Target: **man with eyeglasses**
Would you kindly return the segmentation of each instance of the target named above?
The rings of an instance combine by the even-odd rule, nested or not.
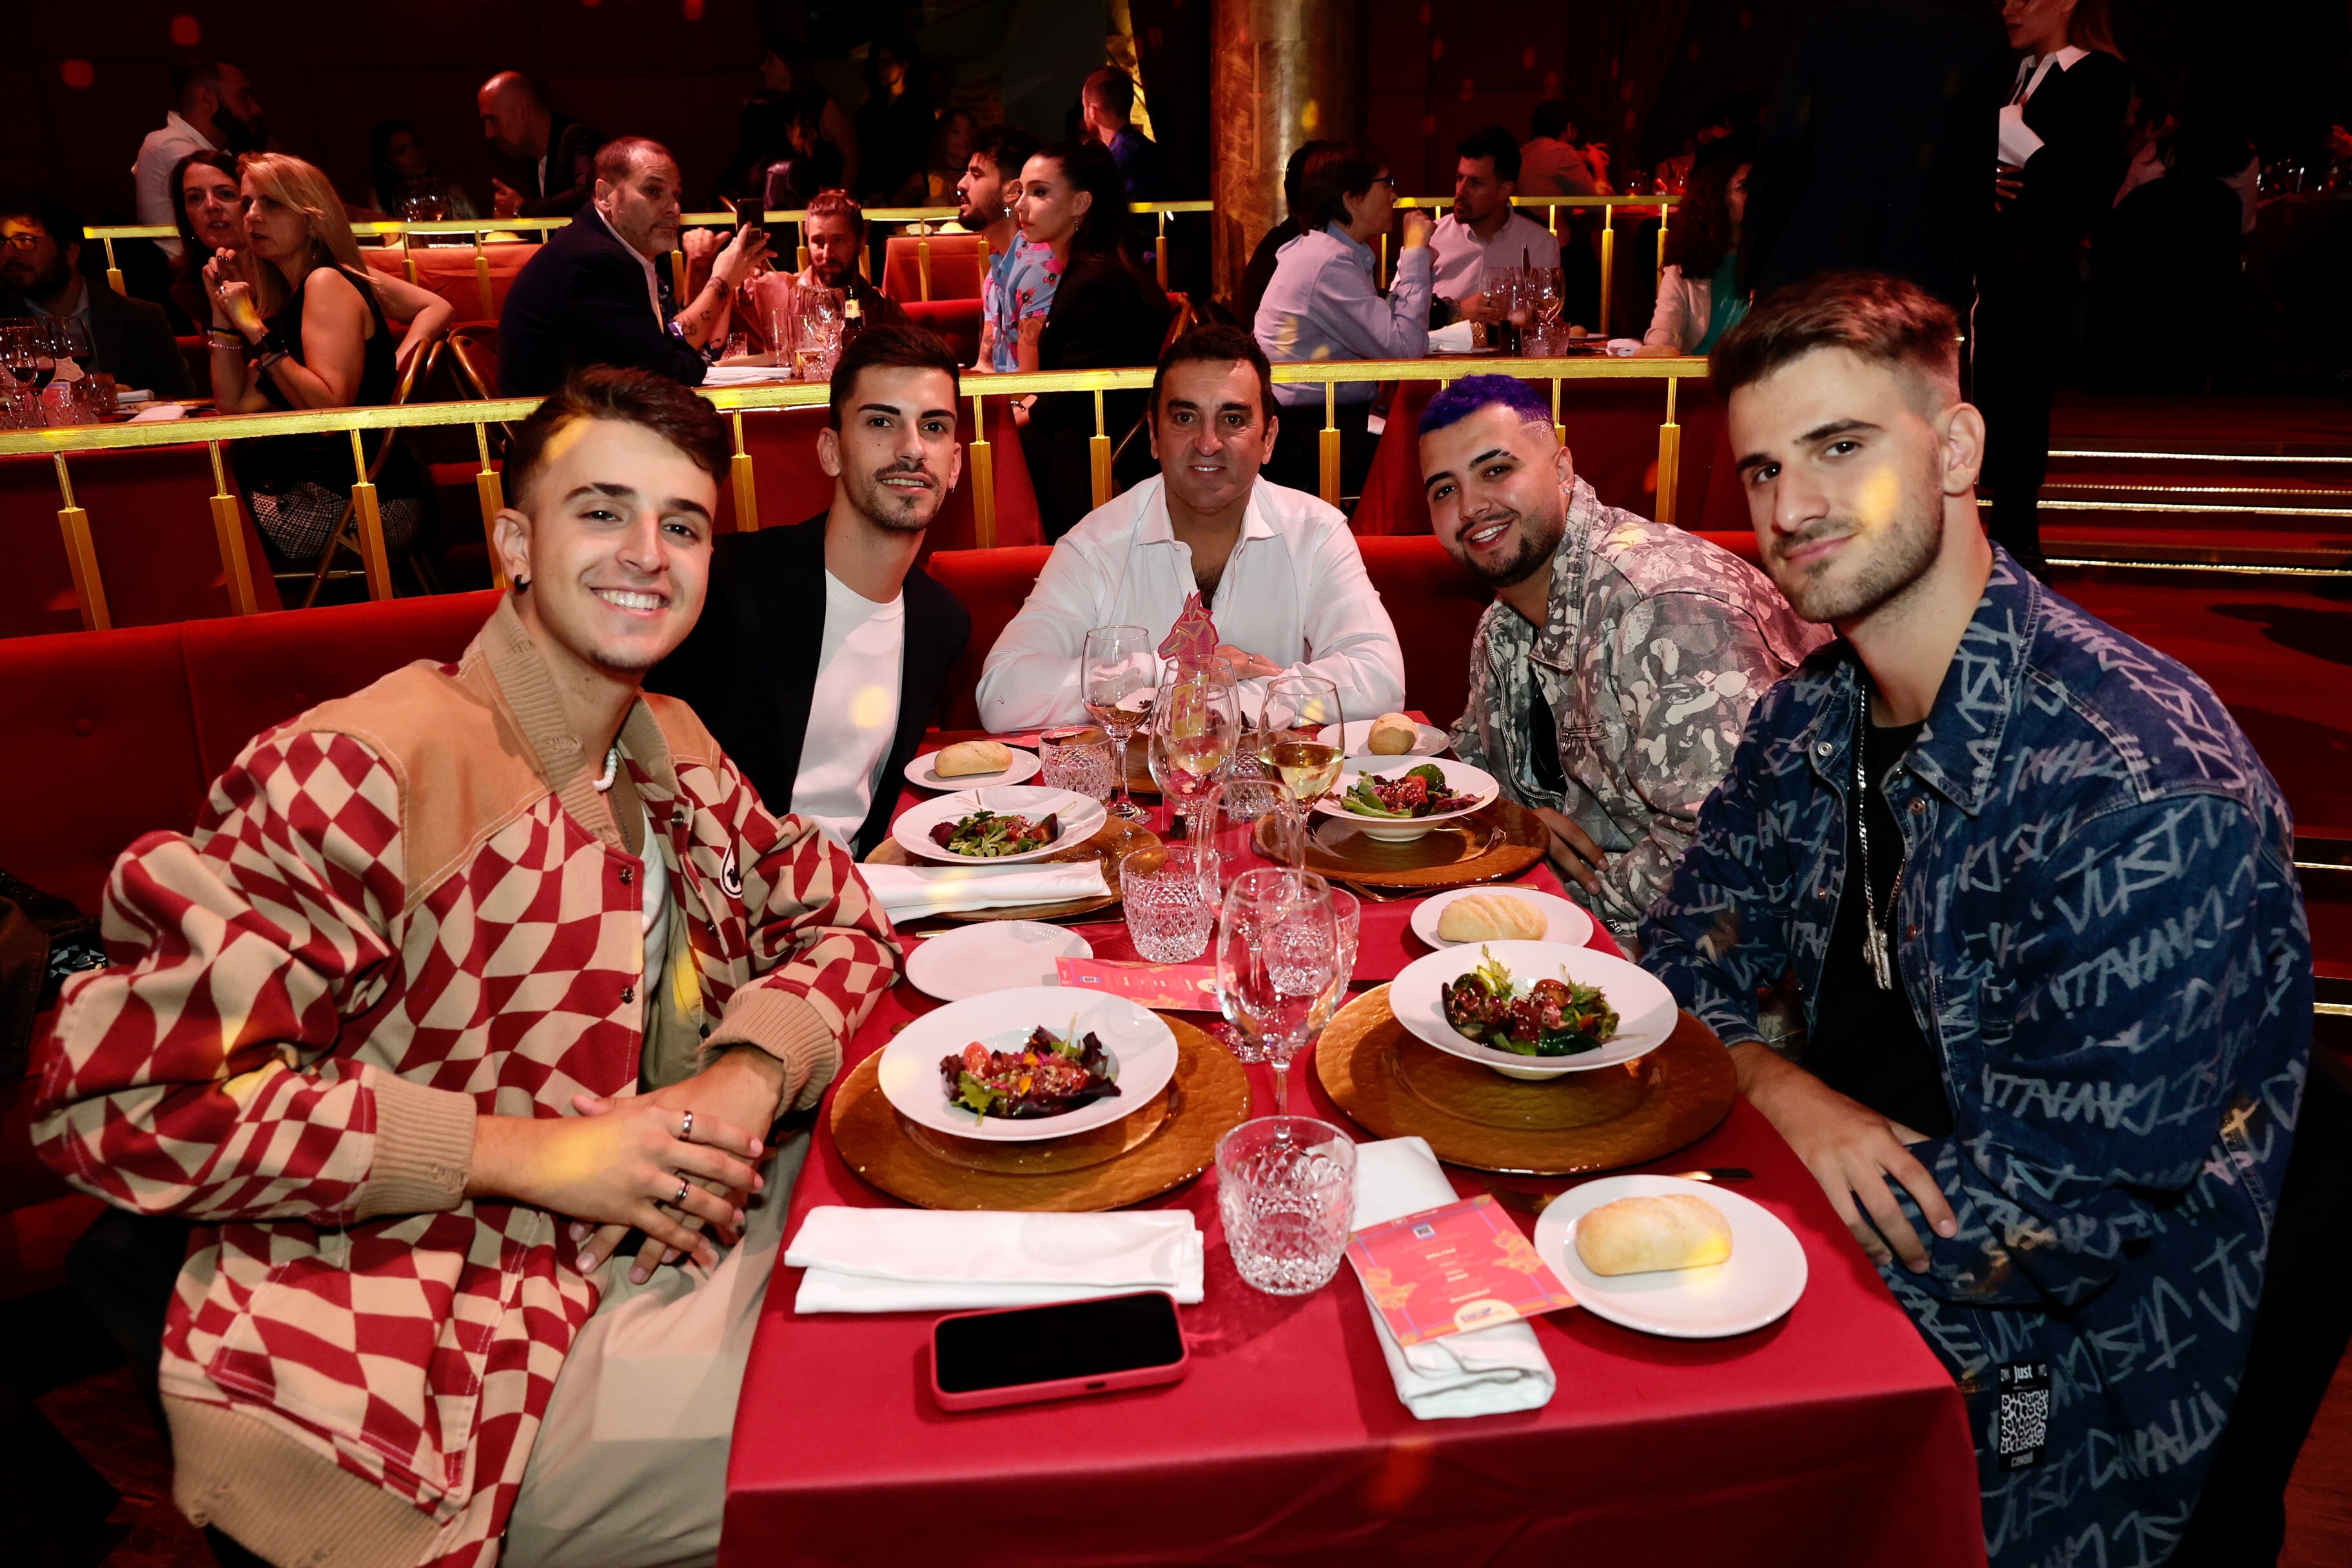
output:
[[[34,317],[77,324],[88,334],[89,370],[113,376],[120,385],[152,390],[163,398],[194,396],[193,380],[163,309],[148,301],[130,299],[92,283],[80,270],[85,229],[79,216],[61,204],[34,195],[0,195],[0,316]]]

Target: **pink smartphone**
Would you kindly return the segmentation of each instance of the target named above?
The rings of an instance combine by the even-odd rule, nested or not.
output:
[[[1045,1306],[967,1311],[942,1316],[934,1325],[931,1362],[932,1392],[940,1408],[963,1411],[1104,1393],[1179,1381],[1189,1369],[1189,1352],[1181,1334],[1173,1299],[1165,1291],[1145,1291],[1094,1300]]]

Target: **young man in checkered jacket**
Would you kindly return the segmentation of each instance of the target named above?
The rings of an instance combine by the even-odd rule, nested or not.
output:
[[[898,971],[895,935],[843,849],[799,818],[773,816],[684,704],[639,691],[644,673],[685,638],[702,606],[726,433],[708,404],[657,375],[587,369],[517,430],[492,542],[515,586],[456,666],[415,665],[257,737],[217,782],[194,835],[149,834],[118,862],[103,910],[112,965],[74,984],[44,1058],[37,1138],[49,1163],[122,1209],[193,1223],[163,1331],[159,1389],[176,1451],[175,1500],[230,1559],[393,1568],[516,1562],[675,1563],[714,1552],[736,1388],[805,1138],[764,1145],[778,1116],[815,1103],[850,1034]]]

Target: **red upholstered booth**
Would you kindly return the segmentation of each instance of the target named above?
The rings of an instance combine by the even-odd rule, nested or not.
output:
[[[981,301],[975,298],[926,301],[908,300],[901,302],[912,323],[940,334],[954,351],[959,363],[969,366],[978,363],[981,321]]]
[[[537,243],[507,243],[485,244],[481,252],[489,264],[490,297],[488,312],[484,310],[472,247],[429,247],[414,244],[405,254],[397,247],[370,248],[362,252],[369,266],[394,277],[406,278],[406,260],[415,259],[417,284],[448,300],[458,321],[497,317],[515,277],[539,250]]]
[[[982,294],[982,272],[978,251],[980,236],[958,232],[926,236],[891,235],[887,241],[882,292],[904,304],[961,300],[978,300]],[[923,288],[919,253],[925,247],[929,249],[929,277],[928,291]]]
[[[819,464],[815,443],[827,420],[827,411],[820,407],[746,411],[742,416],[744,449],[751,455],[760,526],[775,527],[802,521],[829,508],[835,483]],[[986,402],[994,479],[995,542],[1000,545],[1036,544],[1044,538],[1035,496],[1007,399],[1000,397]],[[965,472],[927,534],[924,553],[972,548],[976,541],[969,444],[972,438],[971,399],[960,398],[958,440],[966,444]],[[721,487],[719,529],[725,532],[736,527],[731,487]]]
[[[67,459],[76,502],[87,515],[112,624],[121,628],[233,614],[210,506],[215,485],[207,447],[192,444],[161,448],[77,454]],[[0,637],[82,629],[58,513],[61,500],[54,461],[44,456],[0,457],[0,547],[9,566],[0,576]],[[257,607],[276,609],[281,602],[251,521],[239,504],[248,577]]]

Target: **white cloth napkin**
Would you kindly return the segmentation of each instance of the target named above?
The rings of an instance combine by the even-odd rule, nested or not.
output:
[[[1430,351],[1433,353],[1466,353],[1475,347],[1474,324],[1467,321],[1458,321],[1432,331],[1428,335]]]
[[[1203,1299],[1203,1242],[1191,1213],[1180,1210],[1107,1214],[973,1212],[871,1209],[828,1205],[812,1209],[786,1250],[785,1263],[806,1269],[794,1302],[796,1312],[942,1310],[1045,1304],[1160,1288],[1188,1305]]]
[[[731,364],[713,364],[706,367],[702,385],[719,387],[789,383],[793,378],[789,369],[772,365]]]
[[[168,402],[152,405],[132,415],[130,422],[157,422],[181,419],[190,412],[185,405]]]
[[[866,884],[894,921],[952,911],[1055,902],[1109,895],[1100,861],[1089,860],[1082,863],[1025,864],[998,867],[904,867],[866,864],[858,868]]]
[[[1643,346],[1641,340],[1630,338],[1611,338],[1605,344],[1605,353],[1613,357],[1632,357]]]
[[[1417,1418],[1453,1418],[1536,1408],[1548,1404],[1556,1389],[1556,1376],[1529,1324],[1520,1321],[1401,1347],[1367,1290],[1366,1299],[1399,1397]],[[1453,1202],[1456,1197],[1425,1139],[1412,1137],[1358,1144],[1353,1228],[1357,1229]]]
[[[2022,167],[2043,144],[2042,139],[2025,122],[2023,104],[2012,103],[1999,110],[1998,157],[2001,162]]]

